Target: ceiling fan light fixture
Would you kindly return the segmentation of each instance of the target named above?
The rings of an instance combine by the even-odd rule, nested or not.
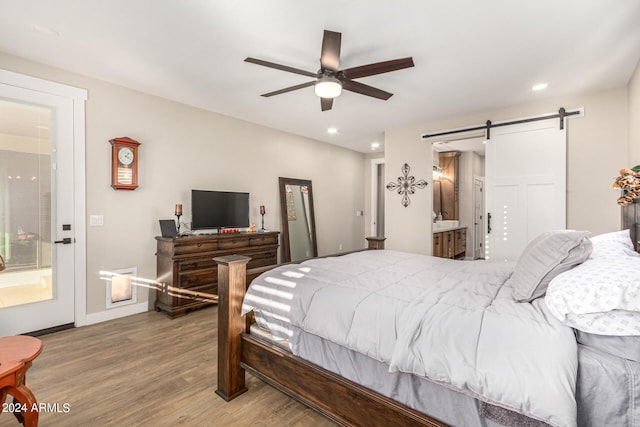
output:
[[[325,98],[334,98],[340,95],[342,91],[342,85],[339,79],[329,76],[323,76],[316,82],[314,87],[315,93],[318,97]]]

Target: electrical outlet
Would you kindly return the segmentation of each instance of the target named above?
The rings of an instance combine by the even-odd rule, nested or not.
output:
[[[340,252],[342,250],[343,246],[342,244],[339,244],[338,249]]]

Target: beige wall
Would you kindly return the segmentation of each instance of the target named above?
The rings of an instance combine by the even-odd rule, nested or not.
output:
[[[632,167],[640,164],[640,61],[636,67],[635,71],[630,80],[629,87],[629,159],[627,167]]]
[[[420,134],[481,124],[488,119],[496,122],[553,112],[564,106],[568,110],[584,106],[585,117],[568,119],[567,133],[568,137],[567,224],[569,228],[590,230],[595,234],[620,229],[620,210],[616,203],[617,194],[611,186],[618,170],[629,162],[629,101],[627,87],[587,95],[562,98],[464,117],[388,131],[385,138],[386,162],[386,180],[396,180],[401,164],[408,161],[416,178],[431,179],[432,154],[429,143],[420,140]],[[412,251],[431,254],[431,224],[428,213],[432,210],[431,190],[426,194],[418,190],[409,208],[402,208],[397,197],[386,197],[386,212],[387,248]]]
[[[98,271],[137,267],[139,276],[155,279],[155,236],[159,234],[158,219],[172,219],[175,202],[184,204],[184,221],[190,222],[190,190],[194,188],[231,191],[246,191],[251,193],[251,219],[260,227],[259,205],[266,205],[265,227],[280,230],[278,176],[313,180],[313,185],[319,255],[337,252],[340,245],[344,251],[365,247],[365,217],[356,217],[356,211],[364,209],[364,154],[264,127],[145,94],[104,82],[27,61],[0,53],[0,68],[87,89],[86,118],[86,195],[87,215],[104,215],[104,227],[87,227],[87,314],[105,311],[105,284],[99,278]],[[139,174],[140,187],[134,191],[115,191],[110,186],[110,138],[128,136],[141,142]],[[138,302],[148,300],[146,289],[139,289]]]
[[[411,127],[387,131],[385,135],[385,182],[397,182],[398,177],[402,176],[401,168],[405,162],[411,167],[410,174],[418,180],[423,179],[429,183],[425,189],[417,189],[415,194],[411,195],[411,204],[405,208],[401,203],[401,197],[397,192],[387,191],[385,199],[385,233],[387,238],[385,248],[417,253],[431,254],[431,231],[433,204],[432,159],[432,148],[430,143],[426,143],[421,140],[421,135],[425,130],[424,126],[418,125]]]

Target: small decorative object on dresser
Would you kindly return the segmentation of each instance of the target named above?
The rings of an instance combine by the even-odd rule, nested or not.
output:
[[[175,207],[175,215],[177,218],[177,236],[180,237],[180,218],[182,215],[182,204],[176,204]]]
[[[138,147],[140,143],[128,137],[121,137],[110,140],[112,147],[112,182],[111,186],[115,189],[120,190],[135,190],[138,186]]]
[[[214,258],[231,255],[243,255],[251,258],[247,268],[255,268],[277,264],[279,232],[264,232],[259,234],[251,233],[228,233],[177,238],[156,237],[157,243],[157,281],[165,285],[156,290],[155,311],[164,311],[171,319],[184,315],[190,310],[214,303],[209,299],[200,299],[194,295],[200,293],[218,295],[218,269]],[[190,292],[168,292],[169,287],[176,288]]]
[[[258,231],[262,232],[266,231],[265,227],[264,226],[264,215],[266,214],[266,210],[264,205],[260,205],[260,212],[262,219],[262,226],[260,230]]]

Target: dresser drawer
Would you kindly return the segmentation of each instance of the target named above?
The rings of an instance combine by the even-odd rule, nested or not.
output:
[[[216,251],[218,248],[218,242],[209,240],[201,241],[193,240],[195,241],[190,241],[190,238],[183,238],[181,243],[177,244],[174,244],[174,255],[180,255]]]
[[[248,253],[245,255],[251,257],[251,260],[248,262],[247,267],[248,269],[272,265],[277,263],[277,248],[274,248],[270,250],[264,250],[257,253]]]
[[[249,239],[249,246],[257,246],[270,245],[274,245],[278,243],[278,236],[276,235],[262,235],[258,234],[257,236],[254,236]]]
[[[239,237],[235,238],[223,238],[218,241],[218,247],[220,250],[224,250],[244,248],[248,246],[248,239],[245,237]]]
[[[201,286],[210,285],[217,283],[218,277],[217,268],[209,268],[211,269],[206,269],[183,272],[178,272],[178,283],[176,287],[188,289]]]
[[[180,306],[185,305],[189,305],[200,302],[204,302],[205,297],[199,298],[192,295],[185,294],[181,296],[179,295],[174,295],[174,304]],[[217,284],[213,285],[207,285],[194,287],[189,289],[190,291],[197,292],[202,292],[206,294],[210,294],[217,295],[218,289]]]
[[[187,260],[177,262],[177,268],[179,273],[185,273],[199,270],[208,269],[217,269],[217,263],[213,259],[213,257],[204,257],[202,258],[195,258]]]

